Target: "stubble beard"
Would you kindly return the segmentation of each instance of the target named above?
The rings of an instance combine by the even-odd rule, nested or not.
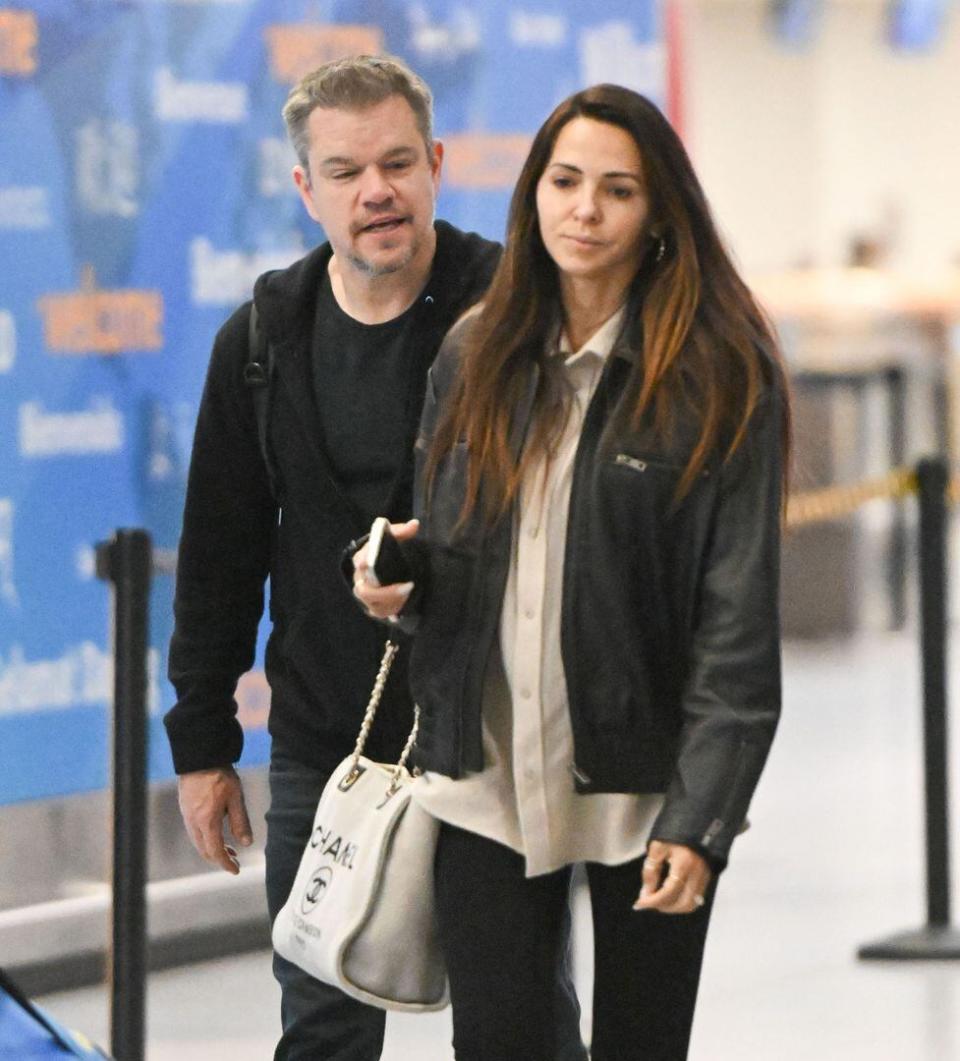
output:
[[[404,269],[414,260],[420,248],[420,240],[414,239],[404,254],[399,258],[383,264],[377,263],[358,254],[350,254],[347,259],[355,269],[370,279],[374,279],[395,273]]]

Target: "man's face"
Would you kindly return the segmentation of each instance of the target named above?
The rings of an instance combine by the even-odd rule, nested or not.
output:
[[[399,94],[362,110],[317,108],[308,116],[309,172],[297,165],[293,176],[309,215],[322,226],[343,268],[347,263],[370,278],[396,272],[433,253],[432,226],[442,158],[442,147],[438,142],[429,156],[410,104]]]

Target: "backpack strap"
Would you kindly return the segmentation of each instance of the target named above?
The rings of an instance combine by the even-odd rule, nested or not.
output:
[[[275,499],[279,499],[277,476],[268,441],[268,422],[270,406],[270,388],[273,380],[274,358],[273,350],[259,326],[258,313],[255,302],[252,301],[249,320],[248,359],[244,369],[244,381],[250,389],[257,426],[258,440],[271,491]]]

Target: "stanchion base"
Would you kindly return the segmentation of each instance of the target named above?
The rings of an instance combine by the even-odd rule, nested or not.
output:
[[[960,960],[960,930],[949,926],[928,926],[916,930],[901,932],[874,943],[861,946],[857,952],[858,959],[865,960],[915,961],[920,960]]]

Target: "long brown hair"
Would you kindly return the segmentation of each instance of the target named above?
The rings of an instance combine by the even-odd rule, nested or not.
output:
[[[629,293],[626,338],[640,353],[627,385],[628,413],[634,428],[650,414],[655,436],[669,438],[681,410],[692,410],[700,430],[680,477],[677,495],[682,498],[716,449],[727,459],[741,443],[758,400],[766,384],[786,392],[786,381],[773,331],[731,261],[716,230],[706,199],[681,141],[657,107],[643,96],[620,86],[603,84],[575,93],[557,107],[536,134],[511,200],[505,252],[482,307],[465,339],[458,381],[436,432],[427,464],[427,490],[442,459],[459,440],[468,444],[466,496],[461,516],[461,526],[477,506],[482,488],[484,520],[491,524],[507,511],[531,462],[550,449],[562,426],[565,408],[556,372],[551,371],[548,344],[563,316],[558,271],[540,236],[535,193],[562,127],[579,116],[623,128],[638,145],[650,210],[648,230],[659,233],[646,244]],[[510,428],[528,387],[532,364],[540,367],[530,435],[518,462],[510,449]],[[784,418],[782,445],[786,470],[790,433],[788,412]]]

